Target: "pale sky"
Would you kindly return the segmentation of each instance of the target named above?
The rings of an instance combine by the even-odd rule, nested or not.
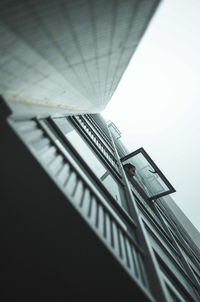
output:
[[[105,118],[113,121],[122,133],[122,140],[131,152],[143,146],[177,191],[171,196],[196,228],[200,231],[200,99],[200,0],[164,0],[160,5],[138,48],[131,61],[115,93],[103,114]]]

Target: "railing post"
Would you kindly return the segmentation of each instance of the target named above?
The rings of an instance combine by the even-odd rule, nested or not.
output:
[[[188,274],[192,280],[195,286],[195,288],[194,288],[196,296],[199,301],[200,297],[200,288],[199,283],[194,275],[194,274],[187,261],[184,255],[175,238],[172,232],[165,222],[156,204],[154,204],[154,209],[159,217],[162,223],[166,229],[168,233],[169,234],[172,241],[176,248],[179,252],[181,261],[183,265],[183,266]],[[179,232],[178,227],[176,230],[179,235]],[[180,237],[181,239],[181,236]]]
[[[109,130],[116,156],[124,183],[125,183],[125,190],[131,214],[134,220],[137,225],[137,229],[136,231],[138,235],[138,239],[141,246],[144,251],[145,255],[146,264],[146,268],[148,279],[152,293],[157,302],[170,302],[170,295],[167,289],[164,281],[162,277],[158,262],[157,261],[153,249],[149,240],[148,235],[141,217],[140,216],[135,199],[131,191],[130,185],[128,180],[126,176],[119,157],[114,141],[111,131]]]

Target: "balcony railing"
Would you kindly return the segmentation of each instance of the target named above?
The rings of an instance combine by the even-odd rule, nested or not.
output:
[[[107,202],[98,191],[90,182],[78,165],[58,140],[54,141],[44,127],[41,127],[41,122],[35,121],[12,122],[13,126],[31,151],[43,167],[66,196],[66,202],[71,202],[76,209],[110,251],[118,260],[124,268],[134,280],[143,290],[152,302],[153,300],[149,288],[145,264],[145,257],[143,252],[135,240],[129,234],[118,216],[109,206]]]
[[[87,122],[88,120],[91,126],[92,124],[92,126],[95,130],[103,139],[112,151],[113,151],[113,147],[111,141],[110,135],[107,127],[107,123],[106,125],[103,126],[105,126],[103,130],[105,131],[102,131],[102,124],[100,128],[94,116],[87,114],[86,115],[82,115],[82,118],[87,119]]]
[[[118,171],[118,165],[117,161],[111,152],[109,148],[107,148],[105,144],[102,141],[99,136],[96,135],[96,134],[83,117],[79,116],[76,116],[72,118],[82,127],[87,134],[88,136],[93,142],[109,163]]]

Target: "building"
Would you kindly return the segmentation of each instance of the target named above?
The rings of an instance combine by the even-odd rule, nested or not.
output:
[[[1,5],[1,28],[4,35],[1,62],[0,136],[2,140],[1,149],[1,227],[2,231],[1,282],[1,297],[3,302],[12,299],[24,301],[47,300],[69,301],[93,300],[118,301],[132,299],[139,301],[159,301],[198,302],[200,298],[200,255],[198,247],[181,223],[181,213],[177,218],[168,200],[174,188],[142,147],[129,154],[120,140],[120,132],[112,122],[106,123],[100,114],[92,114],[102,109],[110,98],[129,61],[130,57],[139,41],[158,3],[157,1],[122,1],[116,2],[80,1],[48,2],[48,6],[40,1],[10,1],[8,6],[3,1]],[[112,28],[108,41],[113,37],[113,64],[110,46],[99,28],[96,43],[100,52],[106,51],[106,55],[95,56],[95,61],[85,59],[84,55],[89,47],[88,26],[81,27],[89,21],[97,27],[94,11],[102,11],[98,24],[108,29]],[[72,60],[69,67],[61,59],[61,47],[56,37],[64,33],[63,12],[68,14],[67,23],[76,45],[67,56],[75,60],[80,55],[80,62]],[[128,34],[123,42],[127,47],[127,52],[119,47],[119,37],[124,37],[121,31],[118,36],[119,30],[135,33],[131,39]],[[128,176],[123,166],[128,163],[136,167],[135,177]],[[99,78],[95,78],[97,65],[102,67]],[[83,17],[90,8],[90,19]],[[120,64],[116,57],[123,57],[124,53],[124,58]],[[73,76],[75,68],[80,80]],[[19,21],[22,16],[25,23],[21,25]],[[123,17],[131,11],[129,19]],[[136,22],[132,21],[133,10]],[[83,43],[78,40],[84,35]],[[50,24],[57,30],[49,29]],[[54,83],[53,87],[49,86],[49,82]],[[92,86],[87,77],[93,81]],[[82,85],[84,78],[86,86]],[[138,31],[134,31],[136,24]],[[9,52],[5,51],[9,45]],[[51,41],[51,47],[47,40]]]
[[[149,22],[159,3],[159,0],[108,0],[93,0],[89,1],[83,0],[49,0],[45,1],[39,0],[20,1],[14,0],[2,0],[0,4],[0,25],[1,41],[0,66],[1,70],[0,79],[0,93],[13,107],[19,104],[27,104],[22,113],[36,113],[36,107],[39,106],[37,114],[41,115],[42,113],[63,114],[63,110],[67,114],[97,113],[104,109],[115,90],[137,46],[146,29]]]
[[[2,268],[5,290],[13,289],[12,296],[18,295],[22,299],[52,296],[59,299],[73,297],[77,299],[84,297],[90,300],[94,298],[94,292],[102,299],[126,299],[137,294],[142,301],[199,301],[200,257],[198,249],[168,206],[163,195],[173,192],[173,188],[143,149],[135,152],[128,159],[120,141],[111,133],[115,133],[103,120],[100,115],[75,115],[77,116],[20,120],[9,118],[1,126],[4,144],[1,149],[3,183],[1,208],[3,228],[5,236],[5,252],[4,257],[5,271]],[[123,161],[134,162],[137,169],[137,181],[130,183],[122,167]],[[147,168],[150,176],[146,174]]]

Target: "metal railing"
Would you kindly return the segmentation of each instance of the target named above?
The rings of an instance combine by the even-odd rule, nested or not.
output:
[[[118,216],[109,206],[106,200],[90,184],[83,172],[64,149],[59,141],[53,141],[42,127],[40,123],[36,121],[19,122],[18,120],[14,126],[17,131],[34,155],[56,183],[66,196],[66,201],[71,202],[85,220],[95,232],[132,277],[142,288],[151,300],[154,301],[150,293],[145,264],[145,257],[143,252],[137,243],[129,234]]]
[[[83,117],[79,116],[74,116],[73,119],[74,121],[75,119],[84,130],[92,141],[94,142],[97,147],[103,155],[116,170],[118,171],[118,164],[116,159],[111,152],[102,141],[96,134]]]
[[[107,128],[107,130],[108,131],[102,131],[102,130],[99,126],[94,116],[87,114],[86,115],[82,115],[81,117],[87,120],[90,124],[103,139],[112,151],[114,150],[112,145],[110,136]],[[103,129],[106,130],[106,128]],[[105,126],[107,127],[107,125]]]

